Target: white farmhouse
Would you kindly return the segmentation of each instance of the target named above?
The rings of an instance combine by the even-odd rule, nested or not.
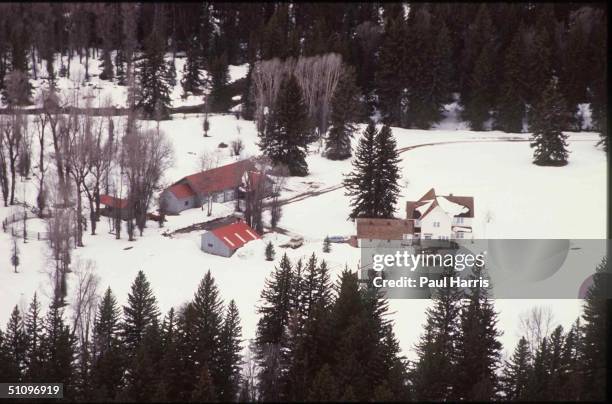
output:
[[[406,219],[414,221],[414,237],[426,239],[473,239],[472,227],[472,223],[474,216],[474,198],[470,196],[436,195],[435,190],[432,188],[417,201],[409,201],[406,205]]]

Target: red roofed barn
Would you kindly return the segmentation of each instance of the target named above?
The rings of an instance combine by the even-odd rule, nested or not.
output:
[[[128,216],[128,209],[127,211],[128,204],[127,200],[119,198],[104,194],[105,195],[100,195],[100,204],[104,205],[100,213],[105,216],[114,217],[118,213],[120,214],[121,218],[126,219]]]
[[[206,203],[210,197],[216,202],[220,203],[234,200],[240,197],[240,189],[243,184],[243,178],[245,173],[249,173],[251,179],[260,175],[254,171],[257,168],[252,160],[247,159],[187,176],[183,178],[162,192],[161,197],[167,213],[176,214],[186,209],[199,207]],[[266,190],[269,191],[272,187],[267,184]]]
[[[217,228],[213,230],[205,232],[201,237],[201,249],[206,252],[211,254],[229,257],[238,249],[250,241],[255,240],[260,238],[256,231],[242,221]]]

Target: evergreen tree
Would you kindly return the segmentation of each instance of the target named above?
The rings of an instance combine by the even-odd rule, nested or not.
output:
[[[118,84],[123,86],[126,85],[126,78],[127,80],[125,64],[126,63],[124,50],[120,48],[116,50],[115,62],[116,72],[115,77],[117,81],[117,85]]]
[[[525,94],[526,101],[531,110],[535,107],[538,101],[545,89],[553,73],[553,57],[552,52],[554,48],[554,42],[549,32],[542,26],[538,24],[539,29],[535,30],[531,29],[524,29],[520,31],[525,39],[524,55],[522,59],[523,67],[522,75],[523,79],[519,83],[524,82],[523,90]]]
[[[26,356],[27,369],[25,379],[29,382],[42,382],[41,377],[43,362],[44,358],[41,346],[43,335],[43,320],[41,312],[41,306],[35,293],[28,310],[25,321],[25,333],[27,337]]]
[[[252,93],[253,86],[252,77],[253,68],[254,64],[252,62],[249,66],[245,80],[244,90],[241,99],[242,103],[241,108],[241,114],[243,119],[248,120],[253,120],[254,114],[254,103]]]
[[[282,81],[277,98],[271,112],[267,116],[264,130],[260,135],[259,146],[263,153],[269,157],[274,164],[281,164],[288,167],[291,176],[305,176],[309,171],[305,160],[310,132],[307,110],[302,96],[302,92],[295,76],[292,75]]]
[[[606,361],[609,338],[607,332],[609,325],[609,301],[605,301],[609,292],[606,288],[610,281],[611,271],[606,257],[597,267],[593,279],[593,283],[586,296],[583,306],[583,315],[584,325],[582,329],[581,360],[582,364],[583,384],[581,399],[586,400],[601,401],[605,400],[607,375]]]
[[[437,34],[435,40],[435,45],[432,63],[433,76],[435,79],[432,85],[432,91],[435,100],[438,104],[439,108],[445,103],[452,101],[452,93],[451,95],[452,86],[453,64],[450,33],[448,28],[444,21],[438,21]],[[439,119],[439,115],[436,117]]]
[[[582,344],[581,331],[581,326],[578,318],[565,337],[561,358],[560,374],[561,382],[559,396],[561,400],[574,401],[578,401],[580,397],[580,393],[582,388],[581,355]]]
[[[392,217],[395,209],[395,205],[400,192],[398,183],[400,176],[399,164],[400,160],[396,146],[396,142],[389,126],[384,125],[375,137],[375,149],[376,153],[373,157],[375,166],[374,185],[374,192],[376,197],[374,205],[375,213],[375,217],[388,218]]]
[[[376,173],[375,154],[376,156],[376,139],[378,134],[374,122],[370,121],[359,141],[355,157],[353,161],[353,170],[344,180],[344,185],[347,190],[346,195],[352,197],[351,203],[352,211],[349,218],[366,217],[376,217],[376,202],[377,198],[376,191],[374,186]]]
[[[593,29],[592,54],[593,64],[593,74],[592,72],[593,81],[590,86],[590,96],[592,116],[595,128],[600,134],[601,139],[599,143],[607,153],[608,147],[607,113],[608,97],[608,62],[607,58],[608,54],[607,39],[607,25],[604,17],[601,17]]]
[[[407,102],[408,118],[410,125],[419,128],[427,129],[440,119],[443,103],[450,99],[448,84],[449,77],[450,55],[448,32],[444,24],[437,26],[433,16],[427,7],[420,7],[410,14],[408,19],[410,40],[406,44],[408,65],[405,74],[407,78]]]
[[[354,123],[359,113],[359,90],[355,83],[355,77],[354,68],[346,66],[342,70],[339,81],[331,101],[331,116],[330,114],[331,125],[326,140],[326,149],[325,153],[326,157],[332,160],[342,160],[351,157],[351,139],[356,128]]]
[[[223,311],[222,302],[219,296],[219,290],[209,270],[204,277],[201,281],[195,294],[192,304],[195,324],[194,354],[194,360],[200,365],[206,363],[214,386],[218,389],[224,381],[220,367],[219,358],[220,348],[220,337],[223,318]]]
[[[527,340],[523,337],[521,337],[510,360],[506,362],[501,378],[502,384],[502,389],[504,393],[504,399],[509,400],[524,401],[528,399],[528,383],[532,371],[531,356]]]
[[[200,74],[199,66],[200,66],[197,54],[197,44],[193,41],[189,41],[188,43],[186,55],[186,61],[183,68],[183,75],[181,80],[181,84],[183,91],[183,97],[187,97],[189,94],[196,95],[201,95],[202,93],[203,80]]]
[[[227,89],[227,85],[229,78],[229,69],[228,64],[227,55],[224,51],[222,54],[214,58],[210,64],[209,69],[211,90],[210,88],[210,106],[212,112],[225,112],[230,108],[231,99]]]
[[[495,69],[496,65],[496,54],[495,43],[493,39],[489,39],[483,46],[478,58],[476,59],[473,71],[471,75],[469,97],[466,97],[465,108],[463,112],[464,116],[469,123],[472,130],[483,130],[485,121],[490,118],[490,112],[496,98],[497,80]]]
[[[258,376],[260,398],[265,401],[282,400],[280,379],[286,372],[287,365],[286,350],[288,339],[288,324],[289,320],[292,276],[291,263],[285,253],[271,276],[266,279],[265,286],[261,294],[262,303],[257,309],[260,316],[257,326],[255,345],[257,361],[260,367]]]
[[[463,45],[459,58],[460,67],[458,73],[460,94],[462,104],[467,107],[470,100],[473,86],[474,72],[477,62],[486,44],[492,41],[495,34],[490,12],[490,5],[486,4],[476,5],[471,10],[467,7],[463,8],[465,24],[459,31],[464,37]],[[476,11],[476,15],[474,19],[472,12]],[[477,10],[473,10],[476,6]]]
[[[272,261],[274,260],[275,252],[274,247],[271,241],[266,245],[265,252],[265,256],[267,261]]]
[[[44,364],[42,372],[42,379],[64,384],[64,394],[69,397],[73,394],[73,382],[75,378],[75,370],[76,340],[69,327],[64,321],[63,310],[58,303],[60,298],[56,297],[47,315],[44,326],[45,330],[44,337],[41,343],[41,347],[44,357]]]
[[[314,380],[308,395],[308,401],[318,402],[333,401],[338,400],[338,385],[334,376],[330,369],[329,364],[325,364],[317,373]]]
[[[171,308],[162,322],[161,331],[161,341],[163,354],[161,359],[160,372],[160,381],[154,399],[157,401],[177,401],[179,398],[181,383],[181,374],[182,368],[181,363],[181,359],[178,342],[178,331],[174,308]]]
[[[532,133],[532,141],[530,145],[534,150],[533,162],[537,165],[552,166],[562,166],[567,164],[568,153],[566,140],[567,136],[562,131],[566,125],[567,119],[567,111],[565,108],[565,103],[558,89],[557,80],[553,77],[550,81],[548,86],[542,96],[534,112],[530,126]]]
[[[288,329],[289,337],[287,349],[290,363],[284,383],[287,397],[292,400],[306,400],[312,391],[318,373],[323,365],[330,362],[332,358],[330,346],[331,336],[329,313],[332,301],[330,291],[331,287],[327,265],[324,260],[318,263],[314,252],[304,267],[299,260],[293,272],[294,278],[292,289],[291,312]]]
[[[166,77],[166,83],[167,81],[169,87],[169,91],[173,91],[172,90],[176,85],[177,84],[176,79],[177,74],[176,71],[175,61],[172,59],[167,62]]]
[[[504,60],[502,84],[498,104],[498,110],[496,124],[501,130],[508,132],[522,132],[523,120],[525,113],[525,106],[521,92],[521,86],[519,85],[523,80],[523,66],[521,32],[517,31],[509,47],[506,52]]]
[[[460,337],[460,330],[459,323],[462,293],[455,287],[451,287],[448,281],[448,286],[437,289],[433,299],[433,304],[426,312],[427,317],[424,334],[417,346],[418,359],[413,374],[414,393],[418,400],[446,400],[453,399],[453,389],[457,363],[457,342]],[[456,275],[454,270],[445,270],[440,277],[450,279]]]
[[[179,313],[177,324],[177,348],[180,370],[175,374],[174,383],[178,396],[178,400],[185,401],[189,401],[193,390],[198,381],[201,371],[198,363],[194,360],[196,343],[198,336],[197,330],[196,313],[191,301]],[[170,392],[166,392],[168,400],[171,397]]]
[[[10,352],[10,348],[3,332],[0,327],[0,380],[7,381],[18,381],[19,377],[18,368],[13,360]]]
[[[149,326],[156,322],[159,315],[156,299],[151,289],[150,284],[146,278],[144,272],[140,270],[131,286],[131,290],[128,296],[128,302],[127,306],[123,306],[124,317],[124,321],[122,325],[122,331],[123,341],[128,357],[133,357],[144,336],[145,332]]]
[[[147,401],[151,401],[157,392],[157,387],[160,380],[160,364],[163,353],[161,349],[161,338],[159,324],[156,316],[145,328],[142,338],[138,344],[132,358],[128,361],[126,374],[125,378],[124,397],[118,397],[124,401],[135,401],[140,402]]]
[[[550,353],[548,336],[545,336],[540,342],[534,354],[533,367],[528,384],[528,395],[531,400],[543,401],[547,399],[549,392],[548,386],[550,378],[550,373],[549,369],[550,365]]]
[[[587,83],[589,79],[590,64],[589,46],[591,29],[594,24],[593,9],[587,6],[574,11],[570,14],[567,26],[567,32],[564,39],[564,49],[560,65],[556,70],[559,74],[559,88],[562,93],[567,105],[569,111],[575,111],[579,103],[587,102]]]
[[[325,253],[329,253],[331,250],[331,243],[328,235],[324,238],[323,245],[323,252]]]
[[[138,90],[136,100],[136,107],[142,111],[145,118],[150,119],[157,115],[162,119],[166,119],[169,117],[170,97],[170,84],[168,81],[168,64],[164,61],[165,45],[165,40],[159,29],[157,29],[158,21],[163,18],[161,15],[161,4],[155,7],[155,21],[153,30],[146,39],[142,59],[137,63],[138,79]]]
[[[201,371],[196,385],[191,396],[191,402],[218,402],[217,396],[215,392],[215,387],[211,378],[210,373],[206,364],[204,364]]]
[[[123,370],[125,366],[119,332],[120,332],[120,309],[110,288],[108,288],[105,293],[99,305],[94,324],[91,380],[94,390],[93,395],[96,400],[113,400],[115,393],[120,388],[122,380]]]
[[[399,355],[399,346],[392,332],[391,324],[386,317],[388,310],[387,302],[380,295],[376,289],[361,289],[356,274],[345,270],[342,274],[338,286],[338,294],[331,311],[331,337],[330,347],[333,353],[332,362],[332,372],[336,377],[341,400],[355,400],[366,401],[374,399],[375,394],[382,396],[391,396],[397,399],[406,399],[408,394],[405,384],[405,367],[402,359]],[[386,395],[379,388],[375,391],[371,388],[374,384],[385,386]]]
[[[406,29],[403,15],[399,14],[395,17],[390,17],[386,18],[379,54],[377,68],[376,77],[378,105],[381,112],[383,122],[389,125],[394,126],[406,127],[406,104],[405,99],[406,95],[405,76],[405,57]]]
[[[234,401],[237,397],[240,384],[240,371],[242,362],[240,353],[241,351],[241,331],[240,320],[238,310],[234,300],[231,300],[228,306],[221,331],[220,340],[220,379],[221,383],[217,385],[218,397],[220,401]]]
[[[562,326],[557,326],[551,334],[549,339],[550,343],[549,368],[548,370],[549,374],[549,378],[547,386],[546,397],[555,401],[563,400],[563,397],[561,396],[563,384],[565,378],[562,360],[562,353],[565,337]]]
[[[10,365],[8,366],[12,368],[16,377],[15,381],[19,381],[22,380],[26,365],[27,341],[27,336],[25,332],[25,326],[23,318],[18,307],[16,305],[12,311],[6,330],[4,338]]]
[[[501,344],[497,338],[502,334],[497,328],[497,316],[491,300],[488,296],[488,290],[478,285],[470,289],[470,294],[464,302],[461,312],[460,325],[460,335],[457,348],[458,358],[455,394],[457,399],[486,401],[493,399],[496,395],[498,384],[496,370],[499,364],[501,352]],[[484,275],[483,268],[474,267],[469,279],[478,279]]]

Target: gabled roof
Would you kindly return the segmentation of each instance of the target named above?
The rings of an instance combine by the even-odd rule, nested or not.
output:
[[[242,221],[237,221],[239,222],[217,228],[211,231],[216,237],[232,250],[234,250],[241,247],[248,242],[260,238],[260,236],[252,228]]]
[[[253,161],[246,159],[230,164],[187,176],[178,183],[186,182],[196,194],[205,194],[222,191],[240,186],[242,181],[242,176],[245,172],[255,168]]]
[[[126,199],[117,198],[109,195],[103,194],[105,195],[100,195],[100,203],[109,207],[122,209],[127,207],[128,203]]]
[[[356,218],[357,238],[360,239],[393,240],[402,240],[404,234],[414,234],[414,222],[411,220],[391,218],[392,219],[372,218]]]
[[[431,188],[428,192],[421,197],[418,201],[408,201],[406,204],[406,215],[407,219],[420,219],[424,217],[437,207],[441,207],[448,214],[454,217],[474,217],[474,199],[470,196],[463,196],[445,195],[447,196],[436,195],[434,188]]]
[[[193,197],[195,194],[189,185],[185,183],[178,183],[168,188],[168,191],[174,194],[175,197],[179,199]]]

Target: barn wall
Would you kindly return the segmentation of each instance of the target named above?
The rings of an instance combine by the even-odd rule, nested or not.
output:
[[[231,256],[233,252],[226,244],[219,239],[211,232],[205,232],[201,237],[201,249],[205,252],[216,255],[227,257]]]

